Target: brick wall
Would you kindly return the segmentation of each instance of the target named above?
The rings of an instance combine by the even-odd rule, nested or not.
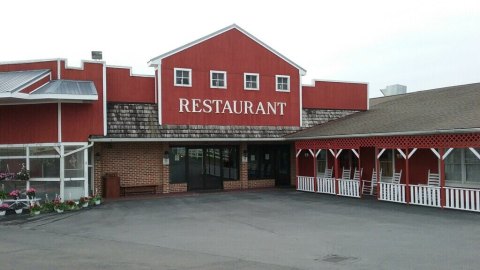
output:
[[[271,187],[275,187],[275,180],[273,179],[262,179],[260,180],[249,180],[248,183],[248,188],[262,188]]]
[[[223,182],[223,186],[224,190],[231,190],[242,189],[242,182],[237,180],[238,181],[225,181]]]
[[[240,159],[240,181],[241,189],[247,189],[248,187],[248,160],[243,161],[243,155],[244,151],[247,151],[247,144],[245,143],[241,143],[239,147]]]
[[[169,191],[170,193],[181,192],[187,192],[188,184],[186,183],[178,183],[174,184],[169,184]]]
[[[164,144],[158,143],[145,143],[96,143],[94,146],[95,159],[94,164],[94,184],[96,189],[100,192],[102,191],[102,182],[101,178],[107,173],[117,173],[120,178],[121,185],[150,185],[154,184],[159,185],[157,192],[162,192],[165,187],[164,183],[164,179],[168,179],[168,168],[163,168],[163,162]]]

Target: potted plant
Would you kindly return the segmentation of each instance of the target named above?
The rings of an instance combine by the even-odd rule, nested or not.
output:
[[[71,200],[67,200],[65,203],[67,207],[68,210],[75,210],[77,207],[77,203],[76,205],[75,201]]]
[[[20,203],[15,203],[13,206],[14,211],[15,209],[16,214],[22,214],[23,210],[23,205]]]
[[[92,203],[95,205],[100,205],[101,203],[101,196],[99,196],[98,194],[92,197]]]
[[[17,173],[16,178],[20,180],[29,180],[30,178],[30,171],[26,169],[26,167],[24,163],[22,163],[22,167],[20,171]]]
[[[51,212],[55,211],[55,205],[53,201],[46,201],[42,206],[42,212]]]
[[[8,196],[7,192],[3,191],[5,190],[0,190],[0,204],[1,204],[3,200],[7,199],[7,194]]]
[[[41,210],[41,206],[37,203],[35,203],[31,206],[30,207],[30,213],[33,215],[39,215]]]
[[[20,190],[14,190],[10,192],[9,195],[11,197],[13,198],[11,199],[18,200],[20,195]]]
[[[81,206],[85,208],[88,207],[89,199],[89,197],[81,197],[79,203]]]
[[[5,216],[6,212],[9,208],[9,205],[4,203],[5,204],[1,204],[0,207],[0,216]]]
[[[33,188],[29,188],[26,192],[27,196],[32,200],[35,199],[36,194],[36,190]]]
[[[53,202],[54,206],[54,210],[58,213],[63,213],[66,208],[67,208],[66,204],[59,199],[57,199]]]

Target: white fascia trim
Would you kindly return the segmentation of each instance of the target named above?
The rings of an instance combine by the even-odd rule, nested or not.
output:
[[[158,115],[159,125],[162,125],[163,120],[162,117],[162,87],[161,83],[162,83],[161,65],[162,65],[161,61],[160,61],[157,66],[157,89],[158,93],[157,94],[158,100],[157,105],[158,103]]]
[[[298,126],[303,127],[303,91],[301,79],[302,74],[299,71],[299,114],[300,122],[299,120],[300,125]]]
[[[236,29],[244,34],[254,41],[262,46],[282,59],[299,70],[302,75],[306,75],[306,70],[286,57],[275,50],[260,40],[237,25],[233,24],[196,40],[187,44],[151,59],[147,64],[151,66],[158,64],[158,61],[162,59],[172,55],[189,48],[205,41],[219,35],[232,29]]]
[[[91,139],[88,139],[92,142],[234,142],[255,141],[259,141],[263,142],[268,141],[286,141],[285,138],[95,138]]]
[[[155,77],[155,75],[143,74],[135,74],[132,72],[132,68],[131,66],[127,66],[111,65],[107,65],[107,68],[120,69],[128,69],[131,77],[145,77],[150,78]]]
[[[227,72],[225,71],[214,70],[210,70],[210,88],[219,89],[227,89]],[[224,75],[224,85],[223,87],[217,86],[215,86],[212,84],[213,80],[213,73],[220,73]]]
[[[301,86],[309,87],[313,87],[315,86],[315,82],[323,82],[340,83],[357,84],[363,84],[368,85],[368,83],[367,82],[349,81],[332,80],[316,79],[312,79],[311,82],[311,84],[304,84]]]
[[[104,62],[103,64],[103,74],[102,87],[103,91],[102,95],[103,101],[103,131],[105,137],[107,134],[107,80],[106,76],[107,76],[106,68],[106,64]],[[98,96],[97,99],[98,101]]]
[[[63,61],[61,60],[66,61],[66,58],[53,58],[51,59],[42,59],[24,60],[6,61],[0,62],[0,65],[19,64],[33,63],[40,62],[48,62]]]
[[[259,73],[244,73],[244,90],[249,90],[258,91],[260,88],[260,77]],[[255,88],[247,88],[247,84],[246,77],[247,75],[254,76],[258,77],[257,78],[257,87]]]
[[[179,87],[192,87],[192,69],[190,68],[174,68],[174,86]],[[189,73],[189,84],[177,84],[176,80],[177,78],[176,71],[188,71]]]
[[[84,64],[87,63],[97,64],[101,64],[105,65],[106,63],[105,61],[87,60],[81,60],[80,67],[70,66],[68,64],[68,59],[64,59],[65,63],[65,69],[78,70],[84,70]]]
[[[291,138],[286,138],[286,140],[305,140],[324,139],[347,138],[352,138],[375,137],[379,137],[400,136],[423,135],[449,134],[453,134],[458,133],[458,134],[469,133],[473,133],[480,132],[480,128],[468,128],[464,129],[453,129],[445,130],[423,131],[410,131],[402,132],[380,133],[358,134],[345,134],[322,136],[299,137]]]
[[[290,76],[288,75],[275,75],[275,88],[277,92],[290,92]],[[287,84],[288,88],[287,90],[279,89],[278,88],[278,79],[280,78],[287,78]]]
[[[29,100],[47,100],[51,99],[58,100],[84,100],[93,101],[98,100],[98,95],[80,95],[58,94],[37,94],[31,95],[23,93],[16,93],[14,94],[9,97],[14,98]]]
[[[88,142],[66,142],[60,143],[57,142],[53,143],[37,143],[17,144],[0,144],[0,148],[10,148],[27,147],[36,147],[53,146],[57,146],[64,145],[69,146],[76,145],[83,146],[88,144]]]
[[[61,80],[61,62],[58,58],[57,61],[57,80]]]
[[[57,120],[58,138],[58,142],[61,143],[62,141],[62,117],[61,102],[59,102],[57,106]]]

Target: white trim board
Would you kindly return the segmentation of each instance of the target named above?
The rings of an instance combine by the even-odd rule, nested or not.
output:
[[[288,63],[296,68],[301,71],[301,75],[306,75],[306,70],[286,57],[275,50],[260,40],[237,25],[233,24],[231,25],[189,43],[170,51],[153,58],[147,63],[151,66],[158,65],[159,61],[165,58],[187,49],[205,41],[215,37],[228,31],[234,29],[236,29],[254,41],[279,57]]]

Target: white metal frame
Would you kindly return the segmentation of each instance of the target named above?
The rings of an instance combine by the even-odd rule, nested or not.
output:
[[[174,86],[183,87],[192,87],[192,69],[186,68],[174,68]],[[187,71],[188,73],[189,84],[178,84],[177,81],[177,71]],[[183,78],[185,77],[180,77]]]
[[[276,75],[275,78],[275,85],[276,91],[281,92],[290,92],[290,76],[286,75]],[[279,79],[287,79],[287,89],[279,89]]]
[[[244,73],[244,90],[259,90],[260,88],[260,77],[259,73]],[[256,76],[256,87],[247,87],[247,76]]]

